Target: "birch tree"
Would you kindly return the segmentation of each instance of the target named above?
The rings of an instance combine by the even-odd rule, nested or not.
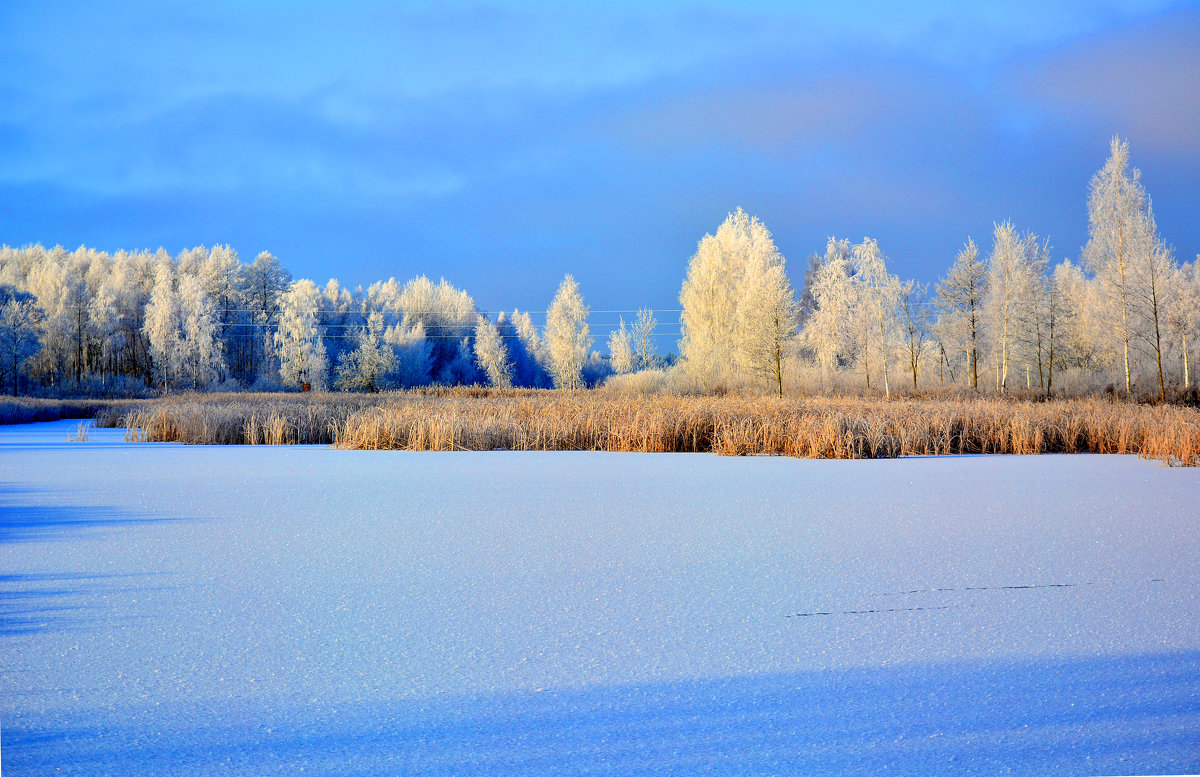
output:
[[[1141,220],[1142,239],[1149,241],[1149,247],[1133,253],[1130,276],[1132,281],[1130,285],[1132,307],[1136,317],[1136,326],[1131,330],[1136,342],[1140,343],[1143,351],[1153,359],[1160,395],[1160,401],[1166,403],[1166,397],[1163,365],[1164,351],[1167,345],[1167,320],[1169,308],[1170,285],[1177,275],[1172,249],[1158,236],[1152,209],[1148,203]]]
[[[620,321],[619,329],[610,333],[609,341],[610,363],[613,370],[618,375],[627,374],[633,371],[635,360],[631,335],[625,324],[622,317]]]
[[[280,299],[280,321],[273,339],[280,359],[280,377],[283,383],[295,387],[308,382],[317,390],[323,390],[328,366],[326,350],[319,327],[319,313],[324,296],[311,280],[304,279],[293,283]]]
[[[1072,331],[1076,323],[1076,314],[1071,305],[1068,291],[1074,269],[1070,262],[1062,262],[1054,268],[1048,279],[1046,286],[1046,341],[1048,357],[1046,363],[1047,380],[1045,386],[1045,394],[1048,399],[1053,395],[1054,372],[1056,364],[1061,357],[1058,346],[1063,339],[1063,333]]]
[[[1038,379],[1038,388],[1044,391],[1046,386],[1046,369],[1048,358],[1049,295],[1048,282],[1050,248],[1047,242],[1039,242],[1036,235],[1028,234],[1021,240],[1024,254],[1016,303],[1014,337],[1017,348],[1026,367],[1026,388],[1033,389],[1032,374],[1036,365]]]
[[[587,321],[589,308],[585,305],[577,283],[569,273],[564,278],[552,303],[547,312],[545,332],[545,342],[555,387],[562,389],[577,389],[583,386],[583,368],[593,341]]]
[[[514,310],[509,319],[505,321],[498,320],[497,325],[510,345],[510,353],[514,366],[514,382],[522,386],[544,388],[553,385],[547,367],[549,361],[537,329],[529,313]]]
[[[982,311],[986,288],[987,266],[980,258],[978,249],[970,237],[963,249],[959,251],[947,275],[937,284],[935,305],[939,315],[941,329],[965,355],[970,386],[978,391],[978,365],[981,346]]]
[[[180,376],[183,368],[182,327],[182,314],[179,297],[175,287],[175,274],[173,265],[169,260],[159,261],[156,268],[155,282],[146,313],[144,329],[149,344],[153,372],[164,390],[168,390]]]
[[[1139,254],[1146,255],[1154,249],[1150,236],[1146,234],[1143,216],[1147,207],[1147,197],[1141,182],[1140,170],[1129,168],[1130,155],[1128,142],[1114,136],[1110,145],[1110,156],[1101,170],[1090,181],[1088,202],[1089,240],[1083,251],[1083,261],[1099,282],[1103,295],[1103,312],[1107,321],[1107,329],[1116,337],[1126,393],[1131,392],[1134,368],[1131,361],[1131,342],[1134,338],[1136,292],[1133,285],[1135,281],[1133,267]]]
[[[486,375],[491,385],[500,388],[507,388],[512,385],[513,365],[497,325],[492,323],[484,316],[480,314],[475,331],[474,345],[476,360],[480,368]]]
[[[992,340],[992,349],[996,372],[996,389],[1002,393],[1007,389],[1010,364],[1017,339],[1021,307],[1027,300],[1030,270],[1027,261],[1026,245],[1011,222],[1005,221],[995,226],[993,248],[988,258],[987,295],[985,299],[984,310]]]
[[[752,258],[746,274],[744,295],[739,299],[736,331],[738,367],[743,373],[766,381],[774,387],[778,396],[783,397],[782,380],[784,358],[797,328],[797,317],[795,296],[781,260],[777,264],[768,257],[757,256]]]
[[[6,375],[11,380],[13,397],[18,395],[18,381],[25,361],[37,353],[41,331],[42,313],[33,295],[18,290],[10,286],[0,286],[0,376]]]
[[[1183,265],[1175,269],[1175,276],[1170,284],[1172,291],[1168,313],[1168,319],[1170,330],[1179,343],[1183,386],[1186,390],[1192,386],[1190,351],[1194,346],[1200,326],[1200,277],[1197,272],[1197,260]]]
[[[179,295],[181,315],[181,336],[179,344],[181,365],[185,377],[189,378],[193,391],[209,387],[221,378],[226,369],[222,355],[223,340],[219,339],[218,324],[218,311],[214,303],[207,294],[204,281],[198,276],[183,276],[179,282]]]
[[[634,351],[636,370],[643,370],[652,369],[656,362],[656,350],[653,338],[657,323],[652,311],[648,308],[641,308],[638,312],[638,316],[632,327],[632,343]]]
[[[854,246],[852,252],[852,262],[857,309],[853,319],[859,332],[859,339],[866,359],[873,351],[880,363],[885,397],[890,398],[889,364],[893,356],[897,339],[897,322],[901,291],[900,280],[886,270],[886,259],[875,240],[865,237],[860,244]],[[869,387],[869,360],[866,365]]]
[[[834,377],[840,359],[851,351],[851,325],[853,308],[855,304],[851,265],[851,249],[849,240],[829,237],[824,258],[815,267],[810,266],[808,288],[811,300],[801,336],[802,343],[811,349],[823,374],[828,390],[834,391]]]
[[[280,300],[291,281],[291,276],[282,266],[277,258],[268,252],[261,252],[245,270],[244,279],[244,301],[254,332],[256,345],[250,352],[248,371],[253,377],[256,373],[261,376],[278,371],[274,340],[274,333],[278,322]]]
[[[911,372],[914,392],[918,389],[918,375],[920,360],[930,333],[930,319],[927,306],[928,285],[909,280],[900,285],[900,308],[902,316],[901,324],[908,364]]]
[[[749,267],[763,268],[783,263],[769,232],[759,219],[750,217],[740,207],[720,225],[714,235],[704,235],[689,263],[688,273],[680,292],[682,338],[679,344],[685,371],[705,390],[734,379],[739,362],[736,352],[738,345],[738,308],[747,290],[746,274]]]
[[[377,310],[368,315],[366,322],[356,331],[354,349],[345,353],[339,363],[335,385],[341,390],[363,390],[374,393],[384,386],[396,368],[396,355],[391,345],[384,340],[385,327],[382,314]]]

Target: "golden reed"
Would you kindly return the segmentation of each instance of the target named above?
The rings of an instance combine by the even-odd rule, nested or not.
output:
[[[807,458],[881,458],[911,455],[1083,453],[1132,453],[1177,466],[1200,466],[1200,411],[1188,407],[1142,405],[1098,399],[1075,399],[1046,402],[973,398],[938,399],[786,398],[732,396],[623,395],[593,391],[569,392],[522,390],[444,389],[371,395],[187,395],[156,401],[133,410],[100,415],[97,425],[126,426],[128,439],[219,444],[331,444],[346,449],[433,450],[583,450],[636,452],[713,452],[723,455],[773,454]]]

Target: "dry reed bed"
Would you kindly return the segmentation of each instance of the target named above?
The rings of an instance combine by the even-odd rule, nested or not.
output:
[[[259,444],[274,445],[297,444],[329,444],[335,442],[334,431],[352,415],[379,402],[388,401],[385,395],[280,394],[232,394],[218,395],[189,394],[166,397],[119,414],[103,414],[97,418],[97,426],[125,427],[128,441],[175,442],[194,444]]]
[[[1200,411],[1188,408],[1114,403],[1096,399],[1041,402],[966,400],[777,399],[754,397],[621,396],[596,392],[528,392],[521,393],[345,395],[237,397],[221,401],[193,398],[161,403],[129,413],[126,423],[130,440],[247,444],[330,443],[342,448],[417,450],[582,450],[644,452],[714,452],[724,455],[774,454],[810,458],[866,458],[974,453],[1036,454],[1053,452],[1134,453],[1173,465],[1200,466]]]

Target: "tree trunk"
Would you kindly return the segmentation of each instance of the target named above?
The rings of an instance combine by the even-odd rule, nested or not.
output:
[[[884,323],[881,317],[881,350],[882,370],[885,392],[885,398],[890,399],[890,390],[888,370],[887,347],[886,338],[884,332]]]
[[[974,300],[971,301],[971,316],[970,320],[971,326],[971,340],[969,356],[969,360],[972,372],[971,383],[972,387],[978,392],[978,359],[977,338]]]
[[[1185,388],[1190,388],[1190,383],[1189,360],[1188,355],[1187,334],[1185,330],[1182,334],[1183,371],[1184,369],[1184,384]]]
[[[1162,347],[1159,318],[1159,307],[1156,292],[1152,298],[1152,307],[1154,319],[1155,341],[1155,349],[1157,365],[1158,379],[1160,387],[1160,397],[1163,404],[1166,404],[1165,385],[1163,376],[1162,359]]]

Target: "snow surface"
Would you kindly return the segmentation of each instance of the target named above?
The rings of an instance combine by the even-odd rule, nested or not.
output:
[[[236,448],[123,443],[120,430],[93,430],[89,442],[66,442],[76,421],[0,428],[0,756],[5,774],[489,774],[1134,774],[1200,771],[1200,473],[1119,456],[967,457],[847,462],[673,454],[357,452],[316,447]]]

